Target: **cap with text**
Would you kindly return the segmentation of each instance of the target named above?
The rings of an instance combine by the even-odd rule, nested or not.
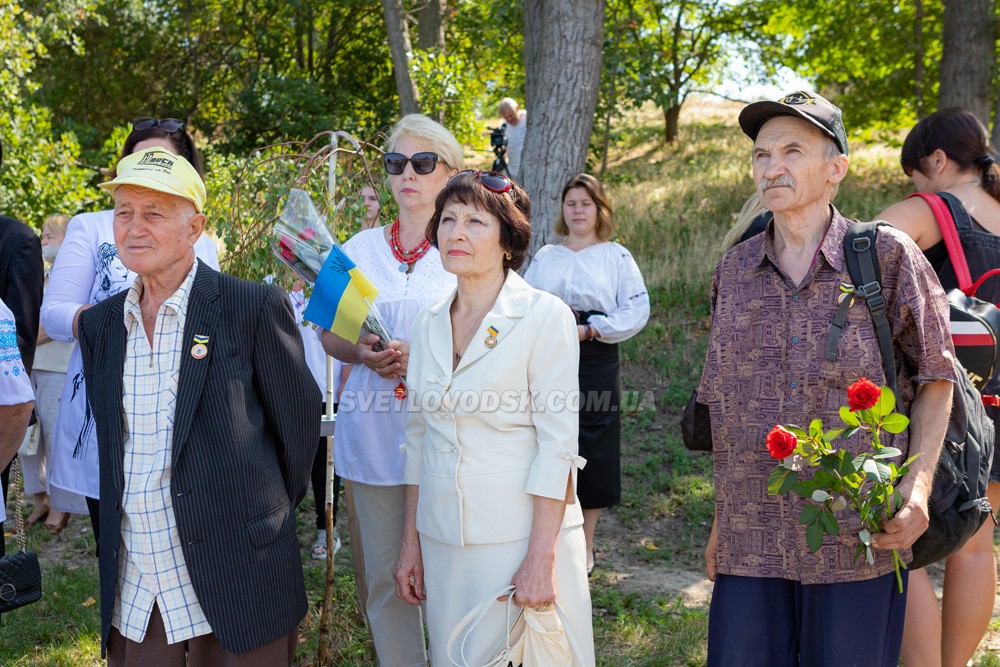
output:
[[[186,159],[160,147],[152,147],[125,157],[117,164],[117,176],[113,180],[99,185],[100,188],[114,192],[119,186],[130,185],[147,188],[183,198],[193,203],[199,213],[203,212],[207,195],[205,185],[201,177]]]
[[[749,104],[739,114],[739,124],[746,135],[755,140],[762,126],[773,117],[782,115],[799,117],[809,122],[831,137],[844,155],[848,155],[848,143],[840,109],[818,94],[804,91],[795,91],[776,101],[761,101]]]

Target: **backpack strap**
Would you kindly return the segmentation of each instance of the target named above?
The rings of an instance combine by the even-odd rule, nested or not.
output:
[[[960,290],[968,294],[973,284],[964,251],[958,233],[956,218],[953,213],[957,209],[950,205],[944,197],[952,199],[957,206],[959,222],[963,229],[972,229],[971,219],[963,206],[948,193],[932,193],[919,192],[911,194],[908,198],[918,197],[924,200],[931,209],[940,230],[948,252],[951,263],[959,285]]]
[[[752,220],[749,226],[740,238],[739,242],[745,241],[765,231],[769,222],[773,217],[773,213],[769,211],[764,211]]]
[[[882,365],[888,386],[897,394],[897,378],[892,340],[891,328],[887,317],[886,300],[882,293],[881,274],[875,245],[880,222],[852,222],[844,239],[845,258],[850,276],[854,284],[853,294],[865,300],[870,312],[876,332],[882,358]],[[831,350],[836,360],[837,343],[842,332],[851,300],[845,297],[835,316],[828,342],[827,359],[830,359]]]

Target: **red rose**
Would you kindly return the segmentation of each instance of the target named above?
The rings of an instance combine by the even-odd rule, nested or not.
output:
[[[779,460],[783,460],[792,454],[797,444],[797,437],[791,432],[779,425],[775,425],[771,432],[768,433],[766,440],[767,447],[772,457]]]
[[[848,396],[848,402],[851,411],[866,410],[876,405],[881,395],[881,388],[876,385],[866,378],[862,378],[847,389]]]

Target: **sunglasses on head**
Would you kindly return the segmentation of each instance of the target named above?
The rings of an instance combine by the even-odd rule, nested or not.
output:
[[[424,175],[432,173],[435,169],[436,165],[440,158],[438,154],[431,152],[417,152],[409,158],[400,153],[385,153],[383,156],[384,167],[388,174],[393,175],[398,175],[402,174],[408,161],[412,166],[416,174]]]
[[[486,189],[499,194],[508,193],[512,188],[512,184],[509,178],[498,172],[491,171],[466,170],[453,175],[448,182],[449,186],[456,177],[472,174],[478,175],[479,181]]]
[[[174,118],[158,119],[147,117],[143,117],[133,120],[132,125],[133,131],[139,131],[148,129],[153,127],[157,127],[166,132],[171,133],[183,129],[185,125],[183,121]]]

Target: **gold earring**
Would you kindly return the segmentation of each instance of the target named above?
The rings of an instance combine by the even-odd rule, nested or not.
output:
[[[512,255],[510,252],[506,252],[505,255],[506,260],[508,260],[508,261],[512,259]]]

